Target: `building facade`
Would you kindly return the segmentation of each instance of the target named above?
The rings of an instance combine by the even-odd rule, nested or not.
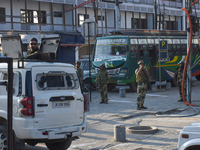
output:
[[[98,27],[98,32],[99,36],[111,34],[110,32],[117,29],[116,23],[120,21],[120,25],[121,29],[133,29],[166,30],[172,30],[185,31],[187,28],[187,17],[185,12],[181,8],[183,7],[188,9],[188,0],[170,0],[166,1],[162,0],[120,0],[119,9],[119,16],[116,11],[117,6],[114,2],[114,0],[95,0],[95,4],[92,0],[0,0],[0,36],[7,34],[20,34],[24,44],[27,44],[31,35],[36,35],[40,38],[50,36],[68,33],[81,33],[81,26],[85,19],[91,19],[96,20]],[[197,30],[196,34],[199,34],[200,14],[200,0],[195,5],[196,10],[192,6],[192,13],[196,18],[195,25]],[[120,17],[120,20],[117,18]]]

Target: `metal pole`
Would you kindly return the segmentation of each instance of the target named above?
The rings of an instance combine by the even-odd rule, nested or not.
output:
[[[190,103],[191,103],[191,55],[189,55],[188,50],[189,52],[189,47],[190,37],[190,33],[188,30],[187,35],[187,57],[189,57],[187,65],[187,74],[186,78],[187,88],[187,102]],[[188,27],[189,25],[189,19],[188,21]]]
[[[154,29],[157,29],[157,4],[156,0],[154,0]]]
[[[91,101],[91,67],[90,54],[90,31],[89,33],[90,26],[90,22],[88,22],[88,38],[89,52],[89,77],[90,81],[89,79],[90,87],[89,89],[90,93],[90,103]]]
[[[159,78],[160,90],[161,92],[161,67],[160,60],[161,62],[160,55],[160,37],[158,38],[159,44]]]
[[[102,34],[102,38],[104,35],[103,26],[103,22],[102,9],[102,0],[101,1],[101,22]]]
[[[13,111],[12,113],[13,107],[13,59],[11,58],[6,58],[8,65],[8,92],[7,97],[8,95],[7,110],[8,126],[7,130],[8,136],[7,135],[8,140],[7,147],[8,145],[8,150],[13,150],[13,123],[12,118],[13,120]]]
[[[191,103],[191,54],[190,56],[188,52],[189,50],[190,35],[190,31],[188,29],[187,34],[187,57],[189,57],[187,65],[187,74],[186,78],[187,84],[187,102],[190,103]],[[191,5],[192,1],[190,0],[188,0],[188,10],[190,14],[192,14],[192,10]],[[187,19],[187,24],[188,28],[190,26],[189,23],[189,19]]]

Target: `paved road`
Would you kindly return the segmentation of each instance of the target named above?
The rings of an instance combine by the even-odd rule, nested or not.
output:
[[[200,116],[198,115],[187,117],[183,117],[180,115],[192,115],[196,113],[191,107],[187,106],[182,102],[176,102],[179,98],[178,87],[174,87],[169,90],[162,92],[157,92],[151,93],[151,91],[148,91],[144,105],[149,109],[140,111],[136,110],[136,100],[137,94],[133,93],[128,90],[125,98],[120,98],[119,95],[118,90],[109,93],[109,104],[98,104],[99,98],[99,93],[95,92],[92,93],[92,100],[90,108],[92,109],[88,112],[88,116],[89,128],[88,132],[79,137],[81,138],[73,142],[70,148],[72,150],[92,150],[96,149],[119,150],[137,150],[141,149],[146,150],[175,150],[177,145],[178,137],[179,133],[183,127],[192,123],[200,120]],[[126,142],[118,142],[114,141],[114,124],[123,124],[127,127],[136,126],[154,126],[158,127],[159,131],[153,134],[126,134]],[[200,106],[199,93],[200,82],[194,81],[196,82],[196,86],[192,88],[192,103]],[[156,117],[156,113],[163,112],[162,116],[163,115],[167,115],[164,117]],[[171,114],[177,115],[177,117],[171,117]],[[200,111],[200,107],[197,107],[196,108]]]
[[[109,99],[109,104],[99,104],[100,95],[97,91],[92,92],[92,101],[90,104],[90,110],[87,114],[87,119],[89,123],[89,127],[88,132],[80,136],[80,139],[73,141],[70,150],[96,150],[100,149],[113,150],[168,150],[175,150],[177,145],[178,137],[179,133],[183,127],[190,124],[194,122],[198,122],[200,119],[200,115],[194,115],[196,112],[191,107],[187,106],[182,102],[176,102],[179,98],[178,87],[174,87],[170,89],[163,92],[157,92],[151,93],[151,91],[148,91],[144,105],[149,108],[146,110],[142,110],[140,111],[136,110],[136,100],[137,94],[126,90],[126,98],[120,98],[119,93],[119,89],[116,88],[114,91],[108,93]],[[159,131],[153,134],[126,134],[126,142],[118,142],[114,141],[114,124],[123,124],[127,127],[136,126],[154,126],[158,127]],[[192,103],[197,105],[196,109],[200,111],[200,105],[199,92],[200,82],[195,80],[196,85],[192,89]],[[46,150],[45,145],[43,144],[38,144],[37,147],[32,147],[26,146],[26,150]],[[159,117],[155,116],[161,111],[165,116]],[[182,115],[193,115],[189,117],[182,117]],[[176,117],[172,117],[171,114],[177,115]]]

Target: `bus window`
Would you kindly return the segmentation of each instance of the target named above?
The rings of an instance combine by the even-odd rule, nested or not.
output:
[[[192,54],[194,55],[198,55],[198,51],[199,47],[197,44],[193,44],[192,47]]]
[[[155,45],[150,45],[148,46],[149,52],[149,57],[156,57],[156,52]]]
[[[182,55],[181,50],[181,45],[177,45],[177,49],[176,53],[178,56]]]
[[[147,45],[140,45],[139,48],[140,55],[138,55],[142,57],[143,56],[148,56],[148,52]]]
[[[131,58],[135,58],[139,56],[138,45],[131,45]]]
[[[178,50],[179,46],[177,45],[173,45],[174,56],[175,55],[176,56],[180,55],[179,48]]]
[[[173,52],[172,45],[168,45],[168,53],[169,57],[174,56]]]
[[[187,55],[187,46],[188,45],[184,44],[182,46],[182,55]]]

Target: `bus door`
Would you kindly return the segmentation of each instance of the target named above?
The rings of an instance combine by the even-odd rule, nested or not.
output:
[[[177,56],[181,56],[182,55],[181,48],[181,44],[179,39],[173,39],[173,47],[174,55]]]
[[[151,81],[155,81],[156,76],[155,78],[156,68],[156,54],[157,50],[156,48],[154,39],[147,39],[148,47],[150,61],[149,64],[150,64],[149,69],[150,76],[149,79]]]
[[[149,53],[147,47],[147,40],[145,39],[138,39],[139,47],[139,57],[147,57],[148,58]],[[146,60],[145,58],[144,62]]]
[[[182,55],[187,55],[187,39],[180,39],[181,45]]]

